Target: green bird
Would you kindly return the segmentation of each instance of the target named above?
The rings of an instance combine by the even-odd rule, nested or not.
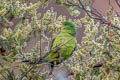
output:
[[[62,63],[62,62],[70,57],[75,49],[77,41],[75,37],[76,33],[76,29],[75,25],[71,22],[70,21],[66,21],[64,22],[63,23],[61,28],[61,32],[56,36],[57,37],[53,40],[51,48],[48,54],[47,54],[36,64],[40,64],[46,62],[47,62],[51,64],[51,65],[52,70],[55,64],[59,64]]]
[[[59,64],[63,61],[69,58],[72,54],[75,49],[76,45],[77,42],[75,37],[76,33],[76,29],[75,25],[71,22],[70,21],[67,21],[63,22],[61,29],[61,31],[56,37],[53,41],[52,44],[49,54],[45,55],[42,60],[41,59],[39,63],[44,62],[49,62],[53,65],[50,66],[53,68],[55,64]]]

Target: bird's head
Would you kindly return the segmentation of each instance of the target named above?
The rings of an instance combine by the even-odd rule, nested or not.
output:
[[[76,28],[74,24],[72,22],[68,21],[64,21],[61,28],[61,32],[71,34],[73,36],[77,35],[76,34]]]

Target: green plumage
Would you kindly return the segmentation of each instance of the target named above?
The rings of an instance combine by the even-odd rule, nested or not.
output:
[[[68,59],[73,52],[76,46],[77,41],[76,40],[75,36],[76,34],[76,30],[75,26],[72,22],[66,21],[63,23],[63,26],[60,33],[57,35],[52,44],[51,49],[48,55],[45,56],[42,60],[46,61],[44,62],[49,62],[53,64],[56,63],[58,64],[62,62],[60,58],[60,55],[62,59],[63,57],[63,61],[64,60]]]

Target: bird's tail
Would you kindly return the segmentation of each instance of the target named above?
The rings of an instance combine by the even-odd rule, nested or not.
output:
[[[29,61],[31,60],[22,60],[21,62],[27,63],[30,64],[40,64],[45,63],[47,62],[43,59],[39,59],[41,60],[34,62]]]

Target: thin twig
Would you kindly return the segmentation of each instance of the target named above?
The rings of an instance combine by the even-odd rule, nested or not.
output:
[[[80,9],[84,10],[87,13],[88,16],[93,19],[100,21],[102,24],[108,24],[106,23],[108,21],[105,19],[100,14],[97,14],[99,12],[96,10],[94,8],[95,12],[91,11],[88,10],[84,6],[80,0],[78,0],[79,1],[79,5],[72,3],[71,1],[67,0],[67,1],[69,4],[72,4],[74,6],[78,7]],[[118,30],[120,30],[120,28],[112,24],[109,26]],[[97,13],[95,13],[97,11]],[[93,17],[92,15],[94,15]],[[95,17],[95,16],[97,16]]]
[[[9,74],[6,73],[9,77],[11,80],[14,80],[12,75],[9,69],[6,69],[8,73]],[[5,67],[4,66],[1,62],[0,65],[1,67]],[[2,75],[3,77],[5,76],[3,75]]]
[[[33,69],[35,65],[35,64],[31,66],[33,67],[29,66],[32,68],[29,68],[24,74],[23,72],[23,76],[19,79],[21,80]]]
[[[41,48],[42,44],[42,41],[41,37],[42,33],[42,18],[41,20],[41,24],[40,35],[40,59],[41,59],[42,47]]]

